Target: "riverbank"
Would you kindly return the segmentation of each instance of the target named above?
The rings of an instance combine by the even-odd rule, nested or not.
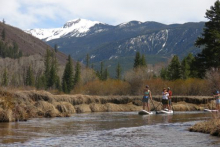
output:
[[[54,95],[48,92],[44,91],[38,91],[32,90],[30,91],[15,91],[11,92],[5,91],[0,91],[0,122],[24,121],[30,118],[47,117],[67,117],[75,113],[98,112],[105,112],[128,111],[137,111],[142,110],[142,101],[141,103],[142,96],[99,96],[83,95],[79,94],[75,95]],[[199,111],[205,108],[212,108],[213,104],[212,97],[175,96],[173,99],[173,107],[174,111]],[[161,108],[161,96],[153,96],[153,102],[154,106],[150,103],[152,111],[155,105],[159,111]]]
[[[189,128],[189,131],[193,132],[197,132],[206,133],[211,135],[220,137],[220,119],[218,118],[213,118],[212,120],[208,120],[203,122],[200,122]],[[216,115],[220,115],[218,114],[213,114]]]

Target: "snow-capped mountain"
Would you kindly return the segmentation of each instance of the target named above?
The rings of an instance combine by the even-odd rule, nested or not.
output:
[[[34,29],[26,30],[27,33],[31,34],[36,37],[43,40],[48,41],[59,38],[66,37],[80,37],[85,36],[90,29],[92,27],[96,25],[97,24],[103,24],[103,23],[96,21],[92,21],[84,19],[75,19],[70,21],[69,21],[64,24],[62,28],[44,29]],[[100,30],[98,31],[103,31],[101,30]]]
[[[166,25],[161,23],[150,21],[144,22],[136,21],[132,21],[113,26],[95,21],[91,21],[83,19],[76,19],[71,21],[66,22],[62,28],[48,29],[34,29],[27,31],[34,36],[43,40],[52,47],[56,44],[59,50],[67,54],[70,54],[76,60],[84,61],[87,54],[91,56],[90,62],[94,65],[96,69],[99,69],[99,65],[100,61],[105,61],[105,65],[109,67],[109,71],[115,71],[116,63],[120,61],[124,70],[132,68],[134,57],[137,51],[146,56],[147,63],[154,64],[160,62],[164,62],[173,55],[177,55],[181,58],[185,57],[189,53],[196,54],[202,50],[194,46],[195,41],[202,33],[204,26],[204,22]]]

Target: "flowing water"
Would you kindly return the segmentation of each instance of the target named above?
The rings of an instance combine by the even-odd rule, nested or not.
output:
[[[161,114],[157,115],[138,115],[137,112],[105,112],[99,113],[76,114],[71,117],[65,118],[48,118],[32,119],[25,122],[0,123],[0,146],[59,146],[88,147],[103,147],[107,146],[114,147],[126,147],[130,146],[135,147],[144,147],[142,146],[151,147],[195,147],[220,146],[220,138],[211,136],[208,134],[189,132],[188,128],[197,122],[211,118],[211,113],[193,112],[176,112],[172,115]]]

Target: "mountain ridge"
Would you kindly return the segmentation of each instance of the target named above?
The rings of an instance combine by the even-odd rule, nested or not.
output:
[[[135,21],[129,21],[115,26],[102,23],[98,23],[91,25],[89,29],[83,35],[77,34],[70,36],[75,32],[70,32],[63,36],[59,38],[48,40],[44,39],[45,42],[51,46],[58,45],[60,51],[71,55],[73,59],[81,61],[85,63],[86,54],[90,54],[90,61],[95,65],[95,69],[99,69],[99,65],[101,61],[104,61],[111,71],[114,71],[115,66],[117,62],[123,62],[123,60],[129,62],[124,65],[126,70],[131,69],[133,64],[133,60],[136,53],[138,51],[146,56],[147,64],[155,64],[159,62],[165,62],[174,55],[178,55],[181,59],[189,53],[197,54],[202,50],[194,46],[195,40],[200,36],[203,31],[204,26],[205,22],[190,22],[182,24],[163,24],[158,22],[150,21],[145,22]]]

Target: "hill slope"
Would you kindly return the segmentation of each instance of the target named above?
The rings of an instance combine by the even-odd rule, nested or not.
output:
[[[6,35],[5,42],[10,45],[11,44],[15,41],[18,45],[20,51],[21,50],[24,56],[26,56],[38,54],[42,56],[44,56],[46,49],[55,50],[47,44],[41,40],[19,29],[14,27],[0,22],[0,32],[2,32],[4,28]],[[60,52],[57,52],[56,55],[58,60],[60,64],[64,65],[66,63],[66,59],[68,57],[64,54]]]

